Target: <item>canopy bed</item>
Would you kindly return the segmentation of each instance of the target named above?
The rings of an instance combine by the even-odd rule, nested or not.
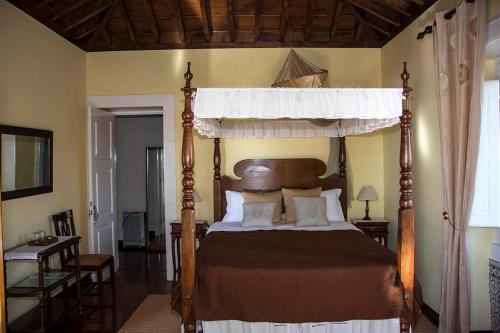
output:
[[[409,332],[413,320],[414,298],[414,212],[412,208],[412,166],[408,74],[405,63],[402,75],[403,89],[298,89],[294,88],[198,89],[191,87],[192,74],[188,63],[184,93],[182,161],[183,170],[182,231],[182,271],[180,283],[182,324],[186,333],[197,332],[196,320],[202,320],[205,332],[239,332],[243,324],[253,325],[253,332],[278,332],[258,329],[259,324],[274,323],[300,325],[349,321],[360,326],[373,321],[372,331],[381,331],[389,325],[394,333],[394,318],[399,332]],[[242,228],[242,224],[223,222],[214,224],[195,255],[195,220],[193,167],[194,163],[193,126],[200,134],[214,138],[214,221],[222,221],[228,205],[226,191],[266,192],[289,189],[309,189],[320,187],[321,192],[339,188],[340,194],[338,198],[343,216],[347,216],[345,136],[369,132],[399,123],[401,128],[400,169],[400,190],[397,255],[371,240],[346,222],[329,222],[320,227],[274,225],[269,228]],[[241,137],[245,138],[290,137],[340,137],[339,172],[323,178],[327,168],[322,161],[310,158],[292,159],[242,160],[233,167],[238,180],[221,175],[220,138]],[[312,328],[306,329],[301,326],[301,332],[314,332]],[[325,124],[313,120],[331,120]]]

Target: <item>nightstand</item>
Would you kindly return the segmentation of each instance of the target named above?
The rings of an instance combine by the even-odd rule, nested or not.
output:
[[[370,237],[377,238],[379,242],[386,247],[388,247],[388,227],[389,221],[383,218],[372,218],[372,220],[364,220],[361,218],[352,218],[351,223],[361,230]]]
[[[182,231],[182,225],[179,219],[171,222],[171,245],[173,265],[174,281],[177,281],[180,277],[180,270],[181,272],[180,263],[180,243]],[[196,220],[195,229],[195,236],[198,241],[202,241],[206,234],[209,225],[206,220]]]

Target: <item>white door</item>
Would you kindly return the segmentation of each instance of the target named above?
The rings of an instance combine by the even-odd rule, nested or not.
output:
[[[92,242],[91,246],[94,253],[113,255],[115,260],[115,270],[119,267],[118,257],[117,228],[116,193],[116,170],[115,147],[115,126],[114,115],[98,109],[91,109],[91,173],[92,201],[91,203],[93,212],[92,221]]]

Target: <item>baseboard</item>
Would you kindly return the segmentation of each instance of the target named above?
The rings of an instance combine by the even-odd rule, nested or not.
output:
[[[434,326],[438,327],[439,323],[439,314],[435,311],[429,306],[425,303],[423,303],[421,307],[421,311],[423,315],[429,319],[429,320]]]

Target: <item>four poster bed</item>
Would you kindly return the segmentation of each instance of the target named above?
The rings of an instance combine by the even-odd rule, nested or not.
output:
[[[182,163],[183,167],[182,236],[182,271],[180,283],[182,321],[185,332],[197,332],[197,320],[201,322],[205,333],[219,332],[409,332],[414,310],[414,214],[412,207],[412,168],[408,75],[405,62],[402,75],[403,89],[196,89],[191,87],[192,74],[188,63],[184,93]],[[338,200],[343,216],[347,216],[347,188],[345,135],[369,132],[399,123],[401,127],[400,172],[401,197],[399,203],[398,240],[397,254],[392,253],[344,221],[331,221],[314,227],[285,224],[250,228],[237,221],[225,221],[228,192],[267,193],[284,189],[309,189],[321,187],[321,191],[337,189],[340,193]],[[221,175],[220,138],[237,137],[283,137],[288,136],[304,137],[339,136],[339,173],[322,178],[327,168],[322,161],[312,158],[248,160],[239,161],[233,168],[238,180]],[[214,138],[214,221],[224,221],[211,226],[196,255],[195,245],[194,168],[193,126],[200,134]],[[331,121],[319,125],[310,119],[327,119]]]

